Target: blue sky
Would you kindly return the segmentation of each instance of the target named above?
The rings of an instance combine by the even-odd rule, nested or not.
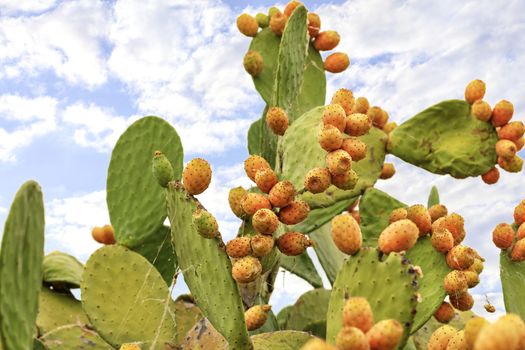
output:
[[[235,16],[244,11],[254,14],[275,4],[271,1],[251,1],[248,8],[245,1],[185,0],[144,2],[140,1],[0,1],[0,225],[18,187],[27,179],[37,179],[44,188],[47,214],[46,252],[59,248],[85,260],[98,245],[91,240],[90,227],[107,223],[104,189],[111,149],[119,135],[136,119],[145,115],[160,115],[175,125],[184,143],[186,161],[196,156],[207,157],[214,169],[214,184],[201,199],[217,217],[227,237],[232,237],[238,223],[227,209],[226,200],[228,188],[249,183],[243,172],[241,162],[246,156],[246,132],[251,122],[260,116],[263,104],[242,66],[242,59],[250,41],[235,29]],[[342,74],[328,76],[328,96],[339,87],[349,88],[387,110],[394,121],[401,122],[423,109],[444,99],[461,98],[465,84],[476,77],[485,80],[488,87],[486,98],[492,105],[504,97],[514,103],[517,119],[523,120],[525,81],[525,47],[522,40],[525,35],[524,3],[520,1],[424,1],[356,0],[352,1],[306,2],[307,7],[321,15],[323,29],[337,29],[342,37],[338,50],[347,52],[352,60],[349,70]],[[503,174],[500,183],[489,188],[478,179],[454,180],[447,176],[436,176],[392,158],[398,169],[396,177],[377,186],[407,203],[423,203],[432,184],[438,185],[445,205],[465,216],[468,230],[467,242],[487,256],[488,265],[477,294],[494,293],[493,304],[501,306],[496,249],[491,246],[490,232],[497,223],[512,220],[512,209],[525,195],[522,189],[523,174]],[[301,280],[287,275],[285,284],[278,288],[274,301],[278,305],[288,304],[309,287]]]

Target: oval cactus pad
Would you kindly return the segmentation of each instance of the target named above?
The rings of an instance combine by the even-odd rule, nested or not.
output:
[[[86,327],[78,325],[68,325],[56,329],[44,335],[40,340],[44,345],[46,349],[51,350],[77,349],[102,350],[113,350],[114,348],[107,343],[94,331]]]
[[[69,288],[80,288],[80,282],[83,271],[83,265],[74,257],[68,254],[57,251],[54,251],[44,257],[43,264],[43,281],[46,283],[50,283],[56,285],[57,283],[64,284]]]

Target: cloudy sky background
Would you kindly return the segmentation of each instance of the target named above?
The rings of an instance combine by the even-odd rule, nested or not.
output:
[[[197,156],[207,158],[212,164],[214,176],[211,188],[199,198],[217,216],[226,239],[234,236],[238,223],[227,208],[228,188],[249,183],[242,170],[242,160],[247,156],[246,133],[250,123],[259,117],[264,106],[242,66],[242,59],[251,41],[236,31],[235,18],[242,12],[266,12],[272,1],[252,1],[248,8],[243,1],[185,0],[163,1],[112,1],[0,0],[0,225],[4,222],[11,201],[18,187],[27,179],[36,179],[43,186],[46,203],[46,253],[57,249],[73,254],[84,262],[99,245],[91,239],[90,228],[109,222],[105,201],[105,178],[111,150],[119,136],[134,120],[145,115],[160,115],[175,126],[183,141],[186,161]],[[343,86],[387,110],[393,120],[399,123],[425,108],[444,99],[462,98],[465,85],[472,79],[482,78],[488,85],[486,98],[492,105],[504,97],[515,104],[515,119],[523,120],[525,81],[525,43],[525,3],[521,1],[431,1],[352,0],[348,1],[307,1],[306,5],[321,16],[323,29],[336,29],[342,36],[338,50],[349,53],[352,67],[341,75],[328,75],[328,96]],[[398,170],[395,177],[376,186],[409,204],[425,203],[430,186],[438,185],[443,203],[466,218],[467,234],[466,243],[476,248],[487,258],[481,284],[474,291],[477,295],[476,312],[488,316],[482,309],[486,293],[499,312],[503,310],[498,268],[498,251],[491,243],[491,230],[498,222],[511,222],[513,208],[525,195],[522,185],[525,175],[503,173],[499,183],[490,187],[477,179],[455,180],[448,176],[437,176],[392,158]],[[279,277],[272,301],[276,310],[292,302],[310,286],[300,279],[287,274]]]

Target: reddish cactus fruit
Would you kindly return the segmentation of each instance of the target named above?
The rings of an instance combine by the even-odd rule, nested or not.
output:
[[[301,254],[305,252],[306,248],[311,246],[312,244],[306,235],[298,232],[288,232],[279,237],[277,241],[277,245],[280,251],[284,254],[290,256],[296,256]]]
[[[183,171],[182,178],[183,176],[183,184],[188,193],[192,195],[196,195],[200,194],[206,190],[211,182],[212,172],[211,168],[207,161],[201,158],[194,158],[187,164]]]
[[[304,186],[309,192],[314,193],[320,193],[325,191],[331,185],[332,177],[328,169],[324,168],[314,168],[307,173],[305,177]]]
[[[241,202],[242,208],[247,215],[254,215],[258,210],[263,209],[271,209],[272,207],[270,202],[266,196],[261,194],[255,193],[247,193]]]
[[[514,108],[512,103],[506,100],[500,100],[494,107],[492,114],[492,124],[496,127],[500,127],[506,125],[510,121],[512,117],[514,112]]]
[[[286,206],[292,202],[295,196],[296,191],[292,183],[288,180],[284,180],[279,182],[270,190],[268,198],[269,198],[271,204],[275,207],[281,208]]]
[[[484,82],[478,79],[472,81],[466,86],[465,93],[465,99],[468,103],[473,104],[475,101],[483,99],[486,90],[486,86]]]
[[[336,31],[330,30],[326,31],[324,31],[319,33],[315,39],[314,44],[315,49],[319,51],[328,51],[333,49],[339,44],[340,38],[339,34]]]
[[[226,245],[226,251],[227,255],[231,257],[236,259],[246,257],[252,253],[250,238],[248,237],[238,237],[229,241]]]
[[[269,128],[276,134],[281,136],[283,136],[289,125],[289,121],[288,117],[286,113],[282,108],[278,107],[270,107],[266,115],[266,122]]]
[[[348,68],[350,64],[350,60],[347,54],[342,52],[336,52],[325,58],[324,65],[325,70],[331,73],[340,73],[344,71]]]
[[[294,225],[299,223],[303,221],[308,216],[310,209],[308,203],[302,200],[294,200],[288,205],[282,208],[279,212],[279,220],[283,223],[287,225]]]
[[[254,229],[258,232],[262,234],[268,235],[272,235],[277,229],[279,222],[276,214],[272,210],[263,208],[256,211],[252,218],[252,225]]]

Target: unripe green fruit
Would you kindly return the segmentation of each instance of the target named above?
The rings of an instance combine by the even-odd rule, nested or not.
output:
[[[264,66],[264,62],[262,57],[260,53],[259,52],[250,50],[245,55],[243,61],[243,65],[245,69],[251,76],[255,77],[259,75],[262,71]]]
[[[152,169],[154,177],[156,178],[159,184],[163,187],[167,187],[167,184],[175,179],[174,170],[171,163],[166,156],[159,151],[156,151],[153,158],[152,163]]]
[[[197,232],[203,237],[209,239],[216,237],[218,234],[218,225],[216,220],[211,213],[203,209],[197,209],[192,216],[192,222]]]
[[[268,27],[269,23],[269,16],[266,15],[262,13],[257,13],[255,17],[256,20],[260,28],[264,28]]]

